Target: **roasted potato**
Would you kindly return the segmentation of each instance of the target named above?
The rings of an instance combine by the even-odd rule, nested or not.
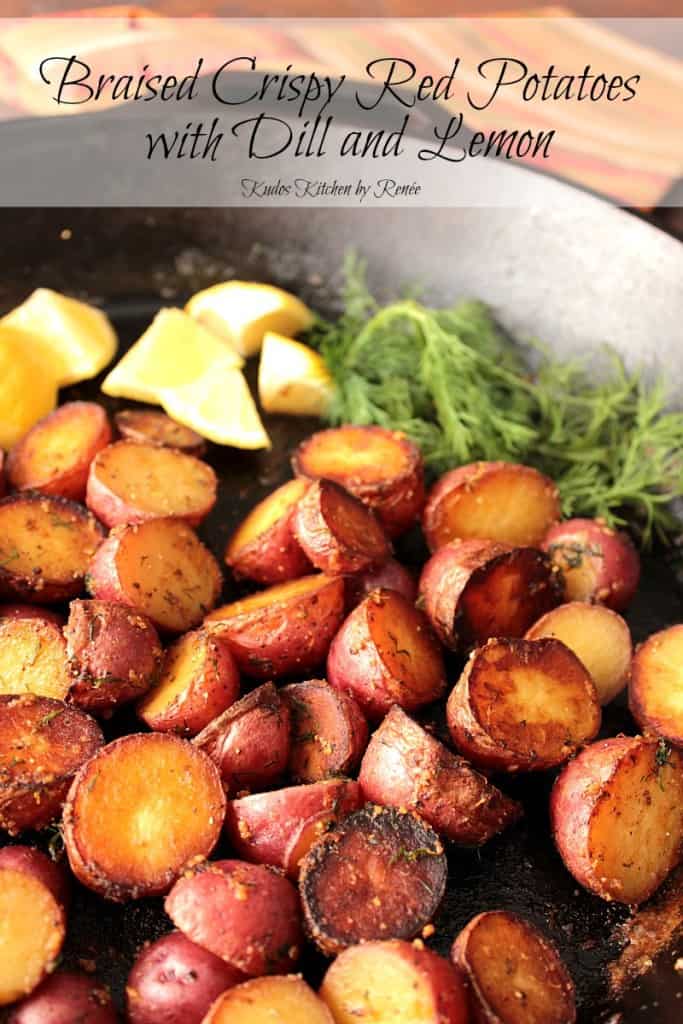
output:
[[[227,991],[213,1005],[203,1024],[335,1024],[328,1008],[300,976],[279,975],[252,979]]]
[[[60,971],[45,979],[36,990],[13,1009],[8,1020],[8,1024],[117,1024],[119,1019],[107,988],[91,976],[74,972]]]
[[[66,644],[61,628],[43,617],[26,618],[16,617],[0,620],[0,693],[7,694],[31,693],[60,700],[66,699],[71,683],[66,662]]]
[[[165,413],[157,409],[131,408],[115,413],[114,420],[118,433],[123,439],[141,443],[146,443],[180,450],[186,454],[201,457],[206,449],[206,441],[202,436],[190,428],[173,420]]]
[[[10,1004],[32,992],[55,967],[64,941],[66,930],[65,912],[52,890],[36,873],[15,867],[0,865],[0,1007]]]
[[[357,498],[332,481],[320,480],[312,483],[298,502],[294,511],[292,523],[294,535],[305,554],[314,566],[330,575],[364,572],[387,561],[391,553],[391,548],[384,531],[370,510]]]
[[[629,604],[637,589],[640,577],[640,560],[637,550],[626,533],[613,529],[600,519],[571,519],[558,524],[548,531],[541,545],[562,575],[566,601],[580,600],[599,603],[618,611],[623,611]]]
[[[19,603],[6,603],[0,605],[0,623],[7,620],[22,619],[33,619],[44,620],[54,624],[61,629],[65,622],[64,616],[59,612],[39,605],[35,605]]]
[[[676,625],[653,635],[639,647],[633,660],[629,690],[629,706],[633,716],[643,731],[662,737],[679,747],[683,747],[683,625]]]
[[[285,687],[279,692],[289,708],[292,725],[291,746],[288,767],[289,773],[296,782],[311,783],[338,775],[349,774],[357,765],[368,743],[368,725],[359,707],[351,696],[321,680],[310,680]]]
[[[417,597],[417,581],[410,571],[391,557],[384,565],[376,569],[371,569],[366,572],[346,577],[345,581],[346,589],[347,608],[349,612],[374,590],[381,589],[393,590],[399,592],[409,603],[414,604]]]
[[[282,485],[254,507],[230,538],[225,553],[225,560],[237,578],[246,578],[262,584],[274,584],[288,581],[310,573],[313,567],[294,535],[293,519],[297,504],[305,493],[309,485],[305,479],[294,479]]]
[[[63,865],[53,860],[39,849],[23,845],[8,845],[0,849],[0,869],[6,868],[27,873],[33,875],[47,887],[53,895],[56,901],[64,910],[68,911],[71,900],[71,882],[69,874]]]
[[[4,450],[0,447],[0,498],[4,497],[7,491],[6,472],[6,455]]]

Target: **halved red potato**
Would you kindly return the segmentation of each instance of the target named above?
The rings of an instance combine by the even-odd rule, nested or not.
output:
[[[284,687],[280,692],[290,711],[292,726],[291,745],[288,768],[290,774],[295,781],[306,783],[316,782],[334,776],[348,774],[357,766],[368,742],[368,728],[367,723],[356,701],[348,694],[330,685],[323,680],[311,680]]]
[[[263,584],[273,584],[297,578],[311,572],[312,566],[295,536],[293,530],[293,516],[297,505],[310,484],[304,479],[294,479],[282,485],[255,506],[233,534],[226,548],[225,559],[236,577],[250,579]]]
[[[200,624],[204,616],[215,606],[222,584],[220,568],[214,556],[185,522],[174,518],[164,518],[114,528],[91,560],[88,571],[88,588],[93,598],[125,605],[150,619],[157,628],[167,633],[182,633]]]
[[[395,705],[372,737],[362,761],[359,782],[365,799],[381,805],[414,810],[438,832],[458,844],[473,846],[481,845],[517,820],[522,814],[521,806],[506,796],[487,779],[420,726]]]
[[[10,451],[7,458],[7,477],[14,490],[34,489],[43,493],[80,501],[84,499],[90,464],[99,451],[111,442],[111,429],[103,406],[89,402],[71,402],[63,405],[38,422]]]
[[[0,447],[0,498],[4,497],[7,489],[6,480],[6,455],[3,449]]]
[[[65,618],[60,612],[41,606],[19,603],[6,603],[0,605],[0,623],[4,621],[18,619],[33,619],[44,620],[54,624],[61,629],[64,626]]]
[[[64,910],[49,887],[34,873],[12,867],[0,867],[0,1006],[6,1006],[31,993],[49,972],[54,970],[65,938],[66,922]]]
[[[417,580],[410,571],[392,557],[380,567],[376,569],[371,569],[366,572],[346,577],[345,581],[346,589],[347,608],[349,612],[374,590],[381,589],[395,590],[401,594],[409,603],[414,604],[417,598]]]
[[[289,876],[296,879],[299,871],[299,864],[312,844],[339,821],[360,806],[361,800],[358,782],[344,779],[330,779],[325,781],[246,796],[229,802],[226,817],[225,828],[235,851],[247,860],[279,867]]]
[[[206,451],[206,441],[202,436],[190,428],[173,420],[165,413],[155,409],[139,408],[129,408],[115,414],[114,420],[117,431],[122,438],[139,443],[145,443],[177,449],[187,454],[199,457]]]
[[[102,746],[103,738],[98,725],[85,713],[60,701],[26,694],[16,696],[0,696],[0,827],[14,836],[27,829],[41,829],[58,817],[73,777],[83,764]]]
[[[615,698],[626,685],[630,673],[632,653],[632,640],[628,625],[619,614],[602,605],[593,605],[582,602],[570,602],[559,606],[542,616],[526,633],[526,639],[534,640],[546,637],[552,637],[561,641],[576,654],[588,670],[594,682],[601,704],[605,705]]]
[[[54,861],[44,853],[36,848],[23,845],[4,846],[0,851],[0,869],[8,868],[30,874],[43,883],[50,891],[59,905],[67,912],[71,899],[71,891],[70,876],[63,865]]]
[[[92,976],[76,972],[60,971],[49,976],[25,999],[12,1010],[6,1024],[116,1024],[119,1020],[108,989]],[[164,1023],[158,1019],[158,1024]]]
[[[553,943],[529,922],[511,912],[491,911],[476,915],[458,935],[452,947],[451,956],[456,968],[462,971],[467,981],[474,1022],[478,1024],[574,1024],[576,1017],[576,1002],[573,982]]]
[[[336,1024],[328,1008],[299,975],[278,975],[251,979],[227,991],[214,1003],[202,1024]]]
[[[41,604],[67,600],[81,593],[90,560],[102,542],[104,529],[83,506],[63,498],[30,492],[10,495],[0,501],[0,597],[30,601]]]
[[[683,755],[662,740],[619,736],[597,742],[589,746],[564,768],[553,788],[550,807],[553,835],[565,865],[579,883],[605,900],[614,900],[629,904],[639,904],[650,897],[680,860],[683,849]]]
[[[565,600],[597,602],[618,611],[624,611],[636,592],[640,577],[640,557],[629,536],[608,526],[600,519],[578,519],[561,522],[549,530],[540,546],[548,553],[554,565],[560,570],[564,582]]]
[[[67,653],[66,643],[61,629],[52,622],[42,618],[10,618],[0,622],[0,693],[7,694],[31,693],[39,696],[50,697],[60,701],[66,698],[71,685],[66,659]]]
[[[660,736],[679,747],[683,747],[683,625],[675,625],[653,635],[638,648],[633,659],[629,689],[629,707],[635,719],[643,731]]]
[[[96,516],[109,527],[167,517],[179,518],[196,527],[210,512],[216,500],[217,481],[214,471],[207,463],[176,449],[124,440],[109,445],[96,455],[90,466],[87,484],[86,503]]]
[[[547,556],[534,548],[524,547],[511,548],[491,541],[471,539],[448,544],[438,550],[425,565],[420,580],[419,589],[422,605],[434,629],[444,645],[452,650],[467,650],[494,636],[520,637],[543,614],[556,606],[561,600],[561,584]]]
[[[273,868],[234,860],[221,860],[212,862],[205,861],[186,871],[175,884],[165,900],[165,910],[175,925],[187,938],[211,952],[245,974],[252,976],[275,973],[284,973],[291,968],[299,957],[302,935],[298,895],[293,885]]]
[[[350,613],[332,642],[327,661],[327,678],[333,686],[350,693],[371,720],[379,720],[395,703],[407,710],[414,710],[441,697],[446,688],[446,672],[440,648],[425,616],[396,591],[378,590],[372,593]]]
[[[423,530],[431,551],[435,551],[452,541],[478,538],[520,547],[537,546],[560,516],[559,492],[554,482],[532,467],[509,462],[475,462],[451,470],[439,479],[430,492],[422,516]]]
[[[189,864],[210,854],[219,838],[227,805],[216,766],[205,754],[186,741],[170,734],[130,734],[105,746],[83,766],[73,781],[64,810],[63,825],[64,839],[71,869],[80,882],[106,898],[118,902],[166,892]]]
[[[274,586],[235,602],[218,608],[205,618],[205,624],[227,641],[240,669],[247,675],[260,680],[305,673],[318,667],[325,658],[332,640],[342,621],[344,613],[344,583],[342,578],[316,574]]]
[[[375,1024],[466,1024],[469,1020],[467,992],[459,972],[446,960],[417,942],[395,940],[359,944],[343,951],[327,970],[319,994],[331,1010],[336,1024],[355,1024],[366,1020]]]
[[[384,531],[371,511],[360,500],[329,479],[312,482],[298,502],[294,511],[292,523],[294,534],[303,551],[314,566],[331,575],[361,572],[383,564],[391,555],[391,547]]]

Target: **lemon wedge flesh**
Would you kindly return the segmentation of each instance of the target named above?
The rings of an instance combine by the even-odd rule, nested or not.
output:
[[[161,405],[161,393],[166,389],[184,385],[203,375],[210,366],[221,360],[232,368],[240,368],[242,359],[219,339],[180,309],[166,308],[158,312],[151,324],[108,375],[102,385],[104,394]]]
[[[38,288],[24,302],[5,316],[0,323],[29,332],[33,339],[32,343],[43,372],[48,372],[60,387],[95,377],[113,358],[117,349],[117,336],[107,316],[100,310],[88,304],[45,288]]]
[[[314,318],[308,307],[295,296],[275,286],[259,283],[234,280],[215,285],[197,293],[189,300],[185,308],[187,313],[230,344],[242,356],[247,357],[259,353],[265,332],[273,331],[286,335],[295,335],[311,326]]]
[[[268,412],[295,415],[320,416],[327,410],[332,394],[332,378],[321,356],[311,348],[297,341],[274,332],[267,332],[264,338],[259,368],[258,391],[262,407]]]
[[[37,346],[30,334],[0,322],[0,448],[9,448],[22,438],[32,426],[55,408],[57,400],[57,382],[43,363]]]

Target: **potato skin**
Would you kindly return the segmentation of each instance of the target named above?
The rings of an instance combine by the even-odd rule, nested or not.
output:
[[[58,904],[67,912],[71,899],[71,880],[65,868],[61,865],[36,848],[23,845],[4,846],[0,851],[0,869],[6,868],[31,874],[49,889]]]
[[[391,555],[391,547],[381,526],[363,503],[339,485],[329,480],[314,481],[297,504],[293,518],[294,535],[306,555],[317,568],[330,575],[364,572],[373,567],[382,565]]]
[[[75,972],[59,971],[45,979],[37,989],[13,1008],[7,1024],[117,1024],[119,1018],[112,1003],[109,991],[92,977]]]
[[[564,580],[565,600],[587,600],[603,604],[619,613],[628,606],[637,590],[640,577],[640,559],[634,544],[626,533],[613,529],[600,519],[575,518],[559,523],[548,531],[541,545],[561,572]]]
[[[331,686],[323,680],[310,680],[283,687],[280,692],[282,698],[289,707],[292,725],[292,739],[288,766],[291,777],[297,782],[312,783],[337,775],[350,774],[360,760],[368,742],[368,725],[356,701],[348,694]]]
[[[200,458],[206,450],[206,442],[203,437],[190,428],[173,420],[166,414],[157,409],[144,409],[133,408],[118,411],[113,418],[119,437],[139,443],[146,443],[173,448]]]
[[[629,684],[629,709],[640,728],[647,734],[663,737],[678,747],[683,747],[683,717],[679,709],[676,680],[683,677],[683,665],[678,660],[679,653],[683,647],[683,625],[675,625],[650,636],[637,650],[633,659]],[[679,666],[676,676],[670,667],[672,663]],[[664,646],[665,650],[663,657],[664,665],[660,662],[660,651]]]
[[[64,617],[60,612],[40,606],[18,603],[7,603],[5,604],[0,604],[0,623],[5,620],[22,619],[41,619],[52,623],[61,629],[65,621]]]
[[[346,589],[346,603],[347,611],[351,612],[358,604],[374,590],[381,589],[395,590],[403,596],[409,603],[414,604],[417,598],[417,582],[411,572],[395,559],[391,558],[378,569],[371,569],[365,572],[346,577],[345,581]]]
[[[0,499],[5,496],[7,490],[6,475],[6,455],[4,450],[0,447]]]
[[[250,579],[258,583],[269,585],[297,578],[312,573],[313,567],[294,535],[293,522],[297,501],[305,494],[306,486],[305,481],[289,481],[269,495],[253,509],[233,535],[226,548],[225,560],[237,579]],[[271,503],[289,501],[289,495],[292,499],[291,504],[276,521],[265,530],[246,542],[241,541],[243,527],[248,528],[250,520],[259,516]]]

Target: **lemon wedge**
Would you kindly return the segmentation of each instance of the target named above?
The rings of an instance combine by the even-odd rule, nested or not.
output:
[[[312,325],[314,316],[307,306],[290,293],[271,285],[233,280],[213,286],[197,293],[185,304],[187,313],[228,342],[241,356],[248,357],[259,352],[266,331],[274,331],[287,335],[295,335]]]
[[[274,332],[267,332],[264,337],[258,376],[258,392],[262,408],[268,412],[296,415],[322,416],[330,403],[333,388],[331,376],[321,356],[311,348],[297,341]]]
[[[184,385],[201,376],[217,361],[238,370],[243,364],[242,359],[219,339],[180,309],[166,308],[159,311],[150,325],[107,376],[101,389],[105,394],[161,405],[161,393],[166,389]]]
[[[0,322],[0,447],[9,448],[22,438],[33,425],[55,408],[57,400],[57,385],[54,378],[44,365],[30,334]]]
[[[0,323],[30,332],[43,373],[47,371],[61,387],[94,377],[113,359],[117,348],[117,336],[107,316],[100,310],[90,305],[46,288],[38,288],[24,302],[5,316]]]

